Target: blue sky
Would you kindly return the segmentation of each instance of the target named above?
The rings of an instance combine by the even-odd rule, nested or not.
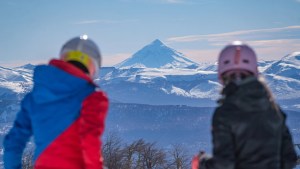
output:
[[[84,33],[88,34],[99,46],[103,55],[103,66],[110,66],[120,62],[154,40],[159,39],[167,45],[184,54],[196,62],[214,62],[220,50],[232,40],[243,40],[255,48],[259,59],[268,60],[278,59],[289,53],[300,50],[300,0],[84,0],[0,0],[0,58],[0,66],[12,67],[28,63],[45,63],[52,58],[57,58],[60,49],[64,42],[73,37]]]

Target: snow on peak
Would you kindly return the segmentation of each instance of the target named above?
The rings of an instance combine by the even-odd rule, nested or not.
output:
[[[266,69],[264,73],[277,75],[282,76],[291,77],[289,78],[299,79],[300,77],[300,52],[295,52],[293,53],[288,55],[284,57],[280,60],[276,62],[275,62],[267,69]]]
[[[159,46],[163,46],[164,44],[158,39],[154,40],[151,44],[152,45]]]
[[[292,53],[282,58],[282,62],[283,61],[295,64],[299,66],[300,66],[300,52],[295,52],[293,53]]]
[[[18,67],[14,68],[17,69],[24,69],[33,70],[36,66],[32,64],[25,64],[25,65]]]
[[[169,47],[164,44],[158,39],[157,39],[148,45],[147,45],[140,50],[136,52],[133,56],[118,64],[114,67],[121,68],[136,67],[136,66],[140,67],[155,68],[183,68],[194,67],[198,65],[198,64],[188,59],[182,54]]]

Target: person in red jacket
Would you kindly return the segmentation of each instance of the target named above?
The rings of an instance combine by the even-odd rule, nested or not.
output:
[[[34,85],[32,91],[25,96],[21,104],[21,109],[18,113],[16,119],[12,128],[6,136],[4,140],[4,167],[7,169],[22,169],[21,159],[24,149],[31,135],[33,135],[35,144],[34,165],[35,169],[103,169],[103,161],[101,151],[101,142],[100,138],[104,131],[104,126],[109,104],[108,98],[93,81],[97,76],[101,60],[100,52],[96,44],[85,35],[69,40],[62,48],[60,54],[60,59],[54,59],[50,61],[48,65],[40,65],[35,68],[33,77]]]

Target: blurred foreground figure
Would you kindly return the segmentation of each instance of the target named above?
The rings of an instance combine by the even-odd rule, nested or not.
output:
[[[193,158],[192,165],[192,169],[292,169],[295,165],[297,160],[291,135],[285,123],[286,116],[275,102],[270,91],[264,82],[259,77],[255,52],[248,46],[237,40],[224,48],[221,52],[218,61],[218,76],[219,80],[224,87],[222,91],[222,99],[219,100],[219,107],[215,110],[212,121],[213,156],[209,157],[203,152]]]
[[[21,109],[17,116],[12,129],[6,136],[4,142],[4,163],[5,169],[22,169],[21,159],[23,151],[29,138],[33,135],[35,143],[34,164],[34,169],[102,169],[103,164],[101,152],[101,142],[100,137],[104,131],[104,124],[108,108],[108,100],[106,96],[93,81],[97,76],[98,71],[101,64],[101,57],[100,52],[96,44],[85,35],[70,40],[62,47],[59,60],[55,59],[51,60],[48,65],[40,65],[35,68],[33,79],[34,85],[32,91],[26,95],[21,104]]]

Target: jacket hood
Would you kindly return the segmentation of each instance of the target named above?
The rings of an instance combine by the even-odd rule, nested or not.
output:
[[[88,81],[84,79],[75,76],[63,70],[52,65],[40,65],[35,68],[33,79],[34,83],[33,91],[35,91],[33,96],[36,103],[43,103],[62,100],[60,101],[66,101],[77,94],[77,93],[82,91],[82,90],[90,88],[92,84]]]

